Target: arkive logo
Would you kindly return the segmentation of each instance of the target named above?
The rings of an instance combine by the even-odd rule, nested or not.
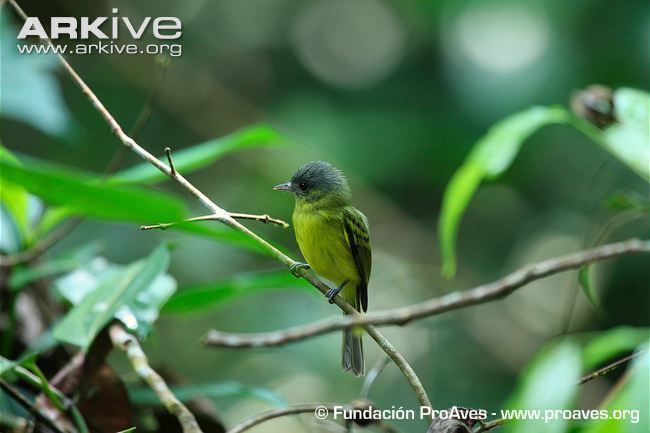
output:
[[[50,17],[49,32],[38,17],[28,17],[22,27],[17,38],[22,42],[16,46],[20,54],[45,54],[49,53],[83,55],[94,54],[137,55],[141,54],[150,55],[162,54],[177,57],[182,54],[182,45],[177,41],[182,35],[182,23],[178,17],[145,17],[141,20],[134,20],[125,16],[118,16],[118,8],[112,8],[113,16],[87,17]],[[51,44],[24,44],[26,38],[35,36],[43,40],[50,40]],[[145,35],[144,39],[154,43],[134,44],[141,40]]]
[[[121,16],[114,16],[110,17],[97,17],[93,19],[86,17],[50,17],[50,32],[48,33],[38,17],[28,17],[18,35],[18,39],[24,39],[30,36],[36,36],[44,39],[49,37],[52,41],[64,36],[72,40],[80,39],[84,40],[89,39],[91,35],[98,39],[103,40],[111,39],[116,40],[121,36],[128,35],[137,41],[146,33],[150,31],[156,39],[165,40],[172,40],[180,38],[182,34],[182,23],[178,17],[146,17],[139,23],[132,22],[129,17]],[[114,7],[111,12],[115,15],[119,12]]]

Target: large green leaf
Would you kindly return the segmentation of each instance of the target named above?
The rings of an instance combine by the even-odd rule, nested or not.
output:
[[[227,381],[229,382],[210,383],[172,387],[173,394],[180,400],[186,403],[197,397],[228,400],[250,398],[254,398],[278,407],[283,407],[288,405],[287,400],[276,392],[270,389],[262,387],[251,386],[235,382]],[[157,405],[161,404],[159,399],[149,387],[134,387],[128,389],[130,399],[133,403],[145,405]]]
[[[583,359],[585,370],[591,370],[612,359],[618,355],[631,351],[649,339],[650,335],[650,331],[646,328],[619,327],[603,332],[599,332],[585,344],[583,351]]]
[[[579,431],[583,433],[647,433],[650,429],[650,422],[648,412],[648,402],[650,397],[648,387],[650,380],[650,349],[646,343],[641,349],[644,353],[638,358],[634,360],[630,368],[631,374],[624,377],[622,386],[616,387],[608,398],[603,407],[607,412],[608,418],[590,421],[584,429]]]
[[[522,409],[535,410],[560,409],[571,408],[576,396],[577,389],[576,383],[580,376],[581,360],[579,349],[572,341],[566,340],[543,351],[527,369],[522,378],[516,392],[507,405],[508,409]],[[564,433],[569,421],[562,419],[555,419],[550,421],[529,419],[514,419],[505,425],[505,433]]]
[[[282,289],[306,289],[310,287],[305,280],[296,278],[286,270],[282,271],[262,272],[238,275],[228,280],[186,287],[178,291],[163,307],[163,313],[186,313],[199,311],[207,309],[233,298],[263,291]]]
[[[543,126],[555,123],[564,123],[571,115],[563,107],[534,107],[510,116],[496,124],[474,146],[466,161],[453,176],[444,193],[438,228],[443,265],[442,274],[448,278],[453,276],[456,268],[455,253],[455,240],[460,220],[471,198],[483,179],[497,177],[508,168],[519,151],[523,141]]]
[[[137,297],[151,290],[156,290],[157,283],[166,270],[169,263],[169,253],[166,247],[162,246],[152,252],[150,256],[140,261],[119,269],[109,269],[99,280],[97,285],[81,298],[80,302],[69,311],[53,330],[53,335],[57,340],[78,345],[86,349],[104,326],[122,309],[134,304]],[[131,328],[134,323],[126,323]],[[71,277],[72,283],[75,279]]]
[[[542,127],[552,124],[567,124],[591,139],[613,155],[646,180],[650,181],[648,161],[650,160],[650,141],[648,137],[648,114],[649,98],[647,93],[638,90],[621,88],[614,92],[614,103],[617,122],[601,130],[559,106],[543,107],[534,107],[507,117],[493,126],[486,135],[477,141],[463,164],[452,177],[444,193],[438,227],[438,232],[443,265],[442,274],[447,278],[453,277],[456,269],[456,239],[459,223],[468,204],[481,182],[486,179],[494,179],[507,170],[520,150],[523,142]]]
[[[76,213],[101,219],[146,223],[153,223],[180,220],[185,214],[182,203],[170,195],[131,186],[108,185],[98,182],[86,175],[63,167],[32,160],[22,160],[23,166],[18,165],[2,155],[0,159],[0,180],[19,184],[32,193],[42,198],[50,204],[61,205]]]
[[[276,130],[267,125],[259,125],[247,128],[224,137],[210,140],[172,153],[175,169],[184,174],[200,169],[235,151],[253,147],[274,145],[280,143],[280,135]],[[109,179],[109,183],[156,183],[169,178],[149,163],[143,163],[117,173]],[[165,156],[159,158],[162,162],[168,163]]]

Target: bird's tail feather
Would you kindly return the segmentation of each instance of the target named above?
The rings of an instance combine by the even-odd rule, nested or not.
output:
[[[363,376],[365,373],[365,366],[363,348],[362,335],[357,333],[353,330],[345,330],[343,337],[342,364],[343,371],[351,371],[357,376]]]

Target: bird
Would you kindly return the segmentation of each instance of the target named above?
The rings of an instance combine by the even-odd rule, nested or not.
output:
[[[310,268],[321,276],[334,283],[336,287],[328,291],[326,295],[330,303],[334,303],[334,297],[338,294],[358,311],[366,312],[368,304],[368,287],[372,260],[368,218],[351,204],[351,192],[346,178],[340,170],[325,161],[312,161],[299,167],[289,181],[275,186],[273,189],[292,193],[295,199],[295,206],[292,218],[297,243],[307,263],[298,262],[292,266],[292,273],[296,274],[299,268]],[[342,368],[359,376],[364,375],[365,371],[362,336],[357,330],[345,330],[343,336],[342,359]]]

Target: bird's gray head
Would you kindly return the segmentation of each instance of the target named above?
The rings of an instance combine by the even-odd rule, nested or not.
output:
[[[289,182],[275,186],[275,190],[289,191],[293,193],[297,200],[302,200],[310,202],[322,202],[322,204],[347,204],[350,200],[350,190],[348,186],[347,180],[341,171],[325,161],[312,161],[299,168],[294,174]]]

